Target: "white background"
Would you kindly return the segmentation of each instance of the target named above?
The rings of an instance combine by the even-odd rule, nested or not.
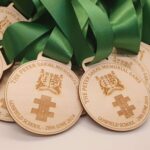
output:
[[[31,134],[18,126],[16,124],[0,122],[0,150],[60,150],[58,149],[65,150],[76,150],[80,149],[85,150],[136,150],[150,150],[150,119],[141,127],[131,132],[122,132],[124,133],[110,131],[101,127],[94,122],[88,117],[86,116],[87,117],[82,117],[76,125],[72,128],[64,133],[53,136],[48,136],[44,137],[38,136]]]

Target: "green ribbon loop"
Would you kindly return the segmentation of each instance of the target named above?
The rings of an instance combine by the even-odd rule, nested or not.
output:
[[[147,43],[150,44],[150,0],[146,0],[145,5],[144,3],[143,14],[143,31],[142,40]]]
[[[73,50],[64,36],[59,30],[58,28],[54,28],[50,35],[50,29],[46,27],[42,26],[38,24],[33,23],[19,22],[21,23],[16,23],[7,28],[3,38],[3,42],[2,44],[5,51],[6,57],[5,55],[6,59],[10,64],[14,59],[22,62],[20,63],[24,63],[28,61],[36,59],[39,52],[43,51],[44,55],[49,56],[49,57],[64,63],[68,63],[70,61],[73,54]],[[19,38],[20,40],[17,39]]]
[[[49,33],[45,34],[40,37],[28,46],[25,48],[25,54],[21,57],[18,55],[17,61],[21,61],[21,64],[23,64],[29,61],[37,59],[38,54],[44,49],[45,45],[48,40],[49,36]],[[23,60],[22,58],[23,56]]]
[[[20,60],[21,59],[26,55],[24,54],[31,51],[30,55],[35,55],[33,49],[30,49],[30,45],[37,40],[43,36],[45,36],[45,34],[49,33],[49,28],[46,27],[39,24],[23,22],[18,22],[20,23],[16,23],[8,27],[4,34],[3,38],[2,45],[4,49],[6,57],[6,59],[8,62],[9,63],[13,62],[13,60],[19,56]]]
[[[10,2],[11,4],[11,0],[0,0],[0,6],[7,6]]]
[[[33,0],[12,0],[12,1],[17,9],[22,13],[25,17],[30,18],[32,17],[35,11],[35,6],[33,2],[31,1]]]
[[[92,56],[93,54],[92,50],[89,48],[88,44],[85,40],[81,30],[74,11],[70,1],[66,0],[57,0],[53,1],[45,0],[41,0],[41,2],[51,15],[55,20],[57,24],[67,38],[71,45],[74,51],[75,58],[78,65],[81,65],[83,60],[88,57]]]
[[[110,16],[110,22],[112,25],[112,26],[114,33],[114,45],[115,47],[124,49],[130,51],[134,53],[138,53],[140,45],[141,37],[139,26],[138,18],[132,1],[130,0],[115,0],[115,3],[113,3],[111,8],[109,8]]]
[[[101,9],[92,2],[89,0],[78,0],[78,1],[83,8],[86,12],[89,18],[89,24],[91,27],[95,36],[95,37],[97,44],[95,52],[95,57],[93,63],[96,63],[103,59],[104,59],[112,52],[113,44],[113,33],[112,28],[111,26],[107,15],[106,12]]]
[[[32,0],[36,9],[36,12],[34,16],[33,15],[33,20],[36,20],[42,17],[44,17],[44,19],[46,19],[45,16],[42,15],[45,14],[45,10],[46,11],[42,4],[41,4],[40,0]]]
[[[43,51],[43,54],[48,57],[56,60],[60,62],[68,64],[71,59],[73,54],[73,50],[69,43],[65,37],[60,30],[56,27],[55,27],[50,36],[47,42]]]

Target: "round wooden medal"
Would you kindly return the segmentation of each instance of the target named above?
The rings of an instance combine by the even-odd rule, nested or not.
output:
[[[132,130],[142,125],[148,117],[150,108],[150,98],[149,93],[145,85],[139,77],[126,67],[119,65],[115,63],[103,63],[89,69],[83,76],[80,82],[79,90],[80,98],[84,108],[90,117],[99,124],[106,128],[117,131],[125,131]]]
[[[17,64],[15,64],[12,68],[5,72],[4,71],[4,75],[0,83],[0,120],[7,122],[14,122],[13,118],[12,118],[7,109],[5,102],[5,89],[7,82],[7,81],[9,77],[12,73],[19,65]]]
[[[80,103],[78,93],[78,89],[79,81],[77,77],[69,68],[62,64],[49,59],[50,60],[38,60],[29,62],[19,67],[10,77],[8,81],[5,94],[6,104],[9,111],[14,120],[22,127],[27,130],[33,133],[44,135],[48,135],[55,134],[65,131],[71,127],[77,122],[81,115],[82,111],[82,107]]]

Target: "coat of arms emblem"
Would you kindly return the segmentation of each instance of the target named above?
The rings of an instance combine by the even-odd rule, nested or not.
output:
[[[123,90],[124,88],[123,84],[121,82],[114,72],[112,70],[112,72],[101,77],[96,76],[96,80],[97,80],[100,86],[103,91],[103,92],[105,95],[109,95],[113,93],[114,91],[119,90]]]
[[[54,94],[59,95],[61,93],[62,83],[63,76],[61,75],[56,74],[47,72],[43,69],[42,69],[40,73],[40,75],[37,82],[36,87],[37,90],[43,91],[46,90],[44,91],[49,91],[53,93]]]

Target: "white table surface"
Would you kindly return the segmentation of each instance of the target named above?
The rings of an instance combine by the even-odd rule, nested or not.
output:
[[[110,131],[103,128],[99,126],[95,123],[88,117],[86,116],[87,117],[82,117],[76,125],[68,131],[58,135],[45,137],[37,136],[31,134],[18,126],[19,125],[8,123],[0,122],[0,150],[60,150],[58,149],[65,150],[76,150],[80,149],[85,150],[136,150],[150,150],[150,117],[149,119],[143,126],[131,132],[126,132],[122,133]]]

